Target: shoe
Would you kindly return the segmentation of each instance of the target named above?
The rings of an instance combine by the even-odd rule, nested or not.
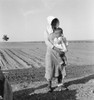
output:
[[[60,83],[56,86],[59,87],[63,86],[63,83]]]
[[[4,97],[0,96],[0,100],[3,100],[3,98]]]
[[[47,88],[47,92],[53,92],[53,91],[52,87],[48,85]]]
[[[52,91],[53,93],[53,90],[51,86],[50,89],[49,87],[47,91],[51,93]]]

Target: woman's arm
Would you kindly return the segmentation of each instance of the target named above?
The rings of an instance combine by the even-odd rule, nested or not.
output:
[[[48,34],[45,30],[44,34],[44,38],[46,45],[53,49],[57,52],[61,54],[62,54],[62,53],[59,48],[58,48],[53,45],[54,44],[50,42],[48,38],[49,32]]]
[[[48,34],[46,30],[44,33],[44,38],[46,45],[53,49],[54,47],[53,43],[50,42],[48,38],[49,32]]]

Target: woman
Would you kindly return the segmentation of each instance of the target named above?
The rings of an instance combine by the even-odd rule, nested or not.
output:
[[[52,91],[52,90],[51,86],[53,77],[57,77],[58,79],[58,84],[61,84],[62,80],[62,76],[60,71],[58,71],[58,67],[56,67],[60,65],[60,63],[57,56],[57,51],[59,54],[63,54],[62,53],[59,49],[54,46],[52,42],[51,43],[49,37],[52,32],[53,35],[54,30],[59,27],[59,20],[56,18],[52,16],[49,16],[47,19],[49,25],[48,26],[44,34],[45,42],[47,46],[47,49],[45,63],[46,67],[45,68],[45,78],[47,79],[48,83],[48,91]]]
[[[0,69],[0,100],[2,99],[5,100],[13,100],[13,96],[12,89],[8,81],[4,76],[1,70],[1,66]]]

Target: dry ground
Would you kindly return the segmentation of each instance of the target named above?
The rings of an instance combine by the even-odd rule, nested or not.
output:
[[[55,89],[53,93],[47,93],[46,88],[47,84],[45,78],[44,79],[45,67],[44,61],[45,57],[46,47],[44,43],[40,42],[41,43],[35,42],[37,43],[32,42],[34,43],[27,42],[29,43],[18,43],[14,42],[6,43],[0,43],[0,64],[4,73],[6,77],[10,82],[12,86],[14,93],[14,100],[94,100],[94,56],[94,42],[82,42],[78,41],[80,42],[73,42],[69,43],[69,50],[67,54],[68,61],[68,65],[66,71],[67,71],[67,75],[65,81],[65,86],[69,89],[67,90],[62,90],[60,93],[57,88]],[[53,81],[53,85],[55,88],[56,84],[55,80],[53,80]]]

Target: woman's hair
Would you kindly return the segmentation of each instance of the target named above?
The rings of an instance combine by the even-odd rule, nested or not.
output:
[[[53,31],[56,29],[57,22],[58,24],[59,22],[58,18],[56,18],[52,20],[51,24]]]

